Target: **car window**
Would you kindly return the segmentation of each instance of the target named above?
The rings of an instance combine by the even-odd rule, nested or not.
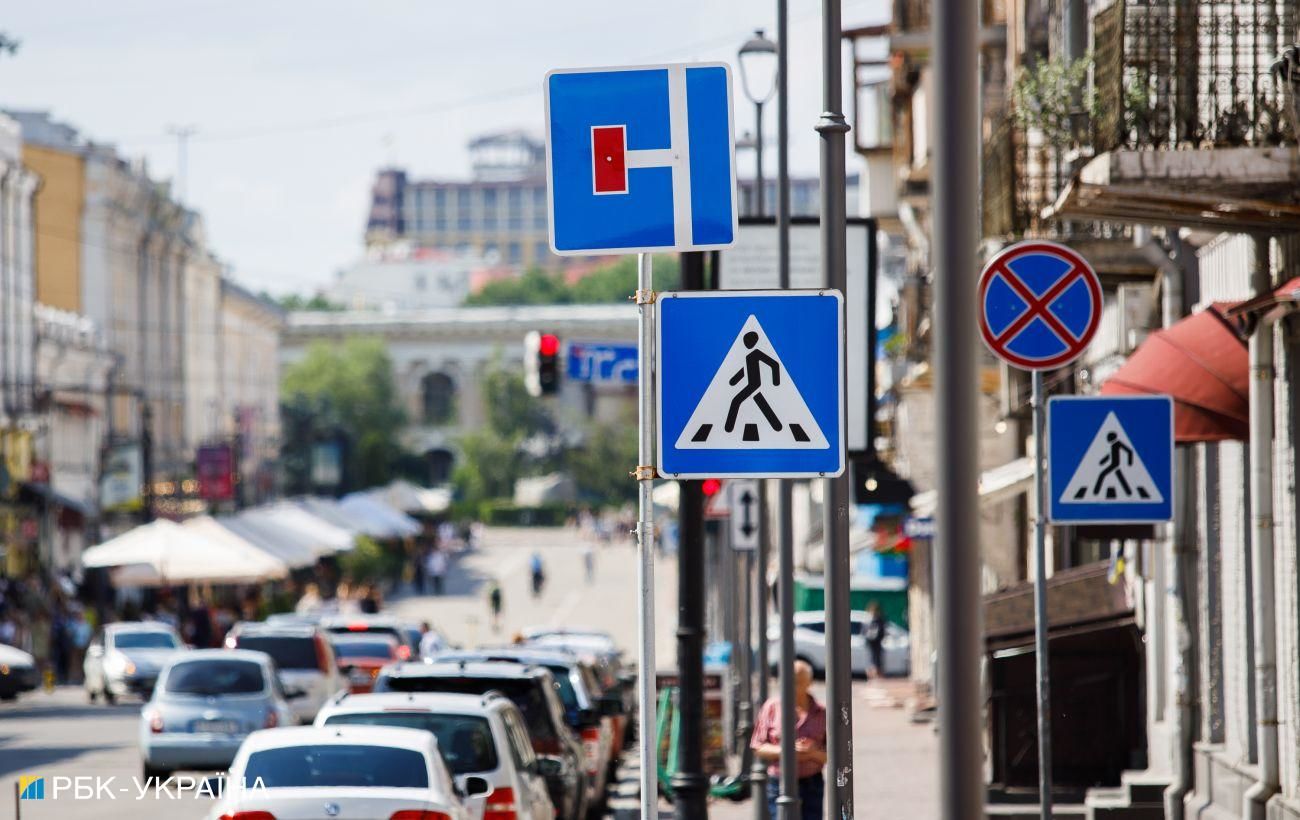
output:
[[[113,641],[114,649],[168,649],[177,648],[179,644],[173,635],[165,632],[150,631],[118,632],[114,634]]]
[[[424,789],[429,787],[428,767],[424,755],[414,750],[371,745],[332,745],[283,747],[255,752],[249,756],[244,773],[245,782],[253,783],[260,779],[266,788],[323,787],[413,788]]]
[[[825,632],[825,623],[822,621],[816,621],[812,622],[808,622],[799,624],[799,628],[821,634]]]
[[[266,689],[262,666],[256,662],[241,660],[206,660],[178,663],[172,667],[167,676],[165,691],[172,694],[202,695],[230,695],[259,693]]]
[[[279,670],[319,670],[319,661],[317,657],[315,641],[310,637],[241,635],[236,638],[236,648],[265,652],[274,660]]]
[[[864,633],[866,624],[864,622],[855,620],[851,622],[850,630],[852,635],[861,635]]]
[[[485,718],[472,715],[441,714],[393,711],[372,713],[350,713],[331,715],[325,721],[325,725],[350,724],[393,726],[418,729],[430,732],[437,738],[440,750],[452,775],[459,775],[492,771],[498,767],[499,763],[489,724]]]
[[[339,658],[394,658],[394,645],[388,640],[360,641],[349,640],[339,642],[334,644],[335,655]]]
[[[547,702],[540,685],[533,679],[503,679],[484,677],[466,677],[413,675],[409,676],[381,676],[375,691],[412,692],[442,692],[481,695],[489,691],[499,691],[511,700],[520,710],[533,741],[553,746],[558,740]]]
[[[547,668],[551,671],[556,683],[556,690],[566,711],[575,711],[581,707],[577,693],[573,685],[570,675],[570,670],[567,666],[559,665],[547,665]]]
[[[522,719],[517,710],[504,710],[502,715],[507,728],[508,739],[512,752],[517,764],[522,768],[530,768],[536,760],[532,745],[522,721]]]

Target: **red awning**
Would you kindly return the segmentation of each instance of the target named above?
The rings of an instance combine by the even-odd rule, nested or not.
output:
[[[1224,311],[1224,315],[1231,319],[1246,321],[1251,329],[1260,318],[1275,320],[1295,310],[1300,302],[1300,276],[1283,284],[1271,291],[1235,305]]]
[[[1178,444],[1225,440],[1245,440],[1248,436],[1249,367],[1245,342],[1217,309],[1210,308],[1185,318],[1168,328],[1153,332],[1132,354],[1124,365],[1102,384],[1101,393],[1105,395],[1145,394],[1169,394],[1175,401],[1175,438]]]

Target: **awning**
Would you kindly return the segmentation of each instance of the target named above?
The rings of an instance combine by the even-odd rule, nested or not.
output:
[[[154,586],[189,583],[251,583],[285,576],[289,572],[285,563],[260,550],[227,541],[210,539],[199,531],[164,520],[158,520],[83,551],[81,558],[84,567],[114,567],[114,583],[124,586]]]
[[[418,521],[393,508],[370,494],[357,492],[350,494],[338,501],[339,510],[350,519],[354,519],[367,530],[367,534],[380,538],[398,538],[418,535],[423,529]]]
[[[1287,282],[1270,292],[1240,303],[1227,309],[1224,314],[1230,319],[1245,318],[1252,326],[1260,320],[1274,321],[1296,310],[1300,305],[1300,276]]]
[[[381,489],[373,492],[384,502],[395,509],[408,514],[435,514],[445,511],[451,504],[451,493],[449,489],[430,489],[417,486],[407,481],[398,479]]]
[[[319,553],[292,536],[286,537],[284,532],[278,528],[267,525],[264,520],[251,519],[244,514],[221,516],[216,518],[217,523],[266,552],[279,559],[292,569],[314,566],[319,557]]]
[[[351,550],[354,546],[354,533],[289,502],[280,502],[252,509],[250,513],[264,516],[278,526],[296,531],[302,535],[305,541],[309,540],[318,553],[327,554]]]
[[[1175,441],[1181,443],[1247,439],[1248,435],[1249,372],[1246,345],[1228,321],[1214,308],[1209,308],[1148,336],[1113,375],[1103,383],[1100,392],[1104,395],[1132,395],[1165,394],[1172,396],[1175,403]]]
[[[979,481],[979,494],[981,503],[995,503],[1028,490],[1032,483],[1034,472],[1032,457],[1021,457],[1005,464],[982,472]],[[937,491],[929,490],[915,495],[911,501],[912,515],[921,518],[934,515],[937,505]]]

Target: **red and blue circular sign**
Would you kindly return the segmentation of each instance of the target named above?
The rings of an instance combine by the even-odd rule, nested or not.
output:
[[[995,355],[1015,367],[1027,370],[1047,370],[1064,366],[1082,354],[1096,333],[1102,313],[1102,291],[1098,277],[1088,262],[1070,248],[1052,242],[1026,241],[1008,247],[992,258],[981,273],[978,290],[980,331],[986,345]]]

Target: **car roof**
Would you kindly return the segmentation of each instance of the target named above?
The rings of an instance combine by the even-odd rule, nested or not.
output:
[[[353,695],[349,694],[342,695],[334,702],[328,704],[321,710],[330,713],[355,713],[379,711],[423,711],[459,714],[480,714],[511,703],[507,699],[481,695],[429,692],[410,693],[370,693]]]
[[[219,648],[217,649],[196,649],[187,651],[179,655],[172,661],[173,665],[198,661],[242,660],[265,664],[271,663],[270,656],[263,652],[253,650]]]
[[[389,627],[401,629],[414,628],[414,625],[388,615],[359,614],[345,615],[334,614],[322,617],[320,621],[321,626],[327,628],[345,627],[354,624],[364,624],[375,627]]]
[[[584,662],[571,652],[550,648],[511,647],[498,649],[489,648],[466,650],[450,650],[436,654],[432,661],[439,662],[458,663],[462,661],[497,663],[501,662],[546,665],[562,665],[566,667],[579,666]]]
[[[140,631],[163,632],[170,634],[174,634],[176,632],[175,628],[168,624],[161,622],[137,621],[123,621],[110,623],[105,625],[105,630],[110,632],[129,631]]]
[[[315,636],[318,630],[315,626],[307,623],[299,624],[285,622],[273,623],[242,621],[235,624],[231,629],[231,633],[237,637],[247,636],[270,637],[310,638]]]
[[[585,627],[531,627],[523,631],[524,636],[529,639],[541,637],[562,636],[578,637],[598,639],[613,643],[613,638],[607,631],[595,628]]]
[[[437,741],[433,734],[424,730],[401,727],[343,724],[329,727],[297,726],[255,731],[246,737],[241,751],[254,752],[269,749],[309,745],[343,745],[356,743],[414,750],[422,752],[437,751]]]
[[[395,663],[385,668],[385,674],[394,677],[464,677],[510,679],[527,679],[550,675],[550,671],[540,667],[510,662],[467,661],[463,662],[413,662]]]

